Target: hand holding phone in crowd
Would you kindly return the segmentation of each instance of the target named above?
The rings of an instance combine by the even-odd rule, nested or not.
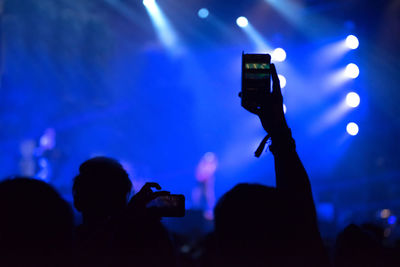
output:
[[[134,209],[147,209],[150,213],[159,217],[183,217],[185,214],[185,199],[184,195],[176,195],[172,194],[168,191],[161,191],[161,186],[157,183],[151,182],[147,182],[141,189],[137,194],[133,196],[128,205]],[[152,187],[153,188],[160,191],[153,191]]]
[[[242,90],[240,94],[242,105],[245,109],[259,116],[263,127],[272,138],[277,133],[284,131],[288,128],[283,111],[283,99],[278,76],[276,70],[275,65],[270,63],[271,57],[269,54],[242,54]],[[272,91],[271,88],[271,77],[272,79]]]

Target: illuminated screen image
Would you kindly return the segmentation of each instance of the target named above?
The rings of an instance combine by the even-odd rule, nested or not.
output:
[[[245,65],[246,69],[270,69],[270,64],[266,63],[246,63]]]

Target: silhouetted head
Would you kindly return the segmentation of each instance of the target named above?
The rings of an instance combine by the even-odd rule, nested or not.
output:
[[[282,203],[277,190],[274,188],[257,184],[238,184],[220,198],[214,210],[216,235],[219,246],[223,255],[227,255],[240,266],[239,257],[243,260],[252,259],[255,261],[259,260],[259,256],[263,256],[275,250],[280,246],[277,242],[281,239],[285,229],[284,225],[285,221],[282,216],[283,212]]]
[[[74,178],[73,191],[74,205],[76,209],[82,213],[84,219],[98,220],[100,221],[108,218],[118,213],[125,208],[132,188],[132,184],[127,173],[119,162],[113,159],[105,157],[96,157],[82,163],[79,169],[79,174]]]
[[[341,267],[376,266],[389,266],[383,263],[383,258],[384,259],[380,242],[373,232],[370,231],[372,225],[366,225],[368,228],[360,227],[350,223],[337,237],[335,247],[335,255],[334,260],[335,266]],[[372,229],[375,231],[378,229]]]
[[[0,225],[0,260],[2,266],[16,266],[20,264],[22,266],[39,266],[54,265],[56,261],[60,260],[65,250],[71,245],[73,228],[73,215],[70,207],[51,186],[42,181],[29,178],[19,177],[5,180],[0,183],[0,212],[1,216]]]

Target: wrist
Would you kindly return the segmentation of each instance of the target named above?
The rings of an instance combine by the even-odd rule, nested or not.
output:
[[[292,137],[291,132],[291,130],[287,124],[285,120],[284,120],[277,124],[268,132],[271,137],[271,140],[278,139],[278,140],[283,138],[290,137],[290,138]]]
[[[296,147],[295,141],[292,137],[291,129],[287,127],[288,128],[283,128],[276,131],[272,134],[271,132],[271,143],[269,147],[269,149],[274,155],[280,152],[281,151],[295,151]]]

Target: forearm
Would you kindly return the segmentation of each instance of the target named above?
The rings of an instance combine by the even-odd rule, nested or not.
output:
[[[304,259],[305,266],[330,266],[328,257],[325,250],[318,228],[315,207],[310,182],[306,171],[296,151],[294,140],[292,139],[290,130],[282,133],[278,136],[272,137],[272,144],[271,150],[274,155],[276,178],[276,185],[277,189],[281,194],[285,200],[290,218],[293,218],[295,223],[293,226],[293,238],[299,253],[299,257]]]
[[[276,177],[276,186],[278,190],[287,197],[289,202],[292,203],[294,209],[306,213],[301,216],[312,216],[312,220],[315,220],[315,208],[312,193],[310,182],[306,171],[296,151],[295,143],[292,137],[290,129],[286,128],[278,133],[274,133],[271,138],[272,142],[270,149],[274,156]]]

